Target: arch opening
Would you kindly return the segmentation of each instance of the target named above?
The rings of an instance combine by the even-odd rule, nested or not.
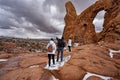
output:
[[[101,32],[103,28],[104,20],[105,11],[103,10],[99,12],[98,13],[94,19],[93,22],[94,26],[95,24],[95,29],[96,33]]]

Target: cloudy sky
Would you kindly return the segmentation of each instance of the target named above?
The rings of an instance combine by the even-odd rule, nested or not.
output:
[[[65,3],[68,1],[72,1],[72,2],[76,8],[77,14],[79,14],[88,7],[94,3],[95,3],[96,0],[0,0],[0,36],[10,36],[14,37],[29,38],[40,38],[53,37],[60,36],[62,33],[65,25],[64,24],[64,17],[66,13],[65,7]],[[96,31],[100,31],[101,29],[101,25],[103,21],[103,16],[104,12],[100,12],[96,18],[93,23],[96,25]]]

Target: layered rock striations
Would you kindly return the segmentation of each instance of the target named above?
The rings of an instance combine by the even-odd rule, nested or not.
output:
[[[73,41],[76,42],[83,44],[93,43],[97,43],[97,42],[102,40],[104,41],[111,42],[115,42],[115,40],[119,40],[120,36],[120,18],[119,20],[120,14],[120,1],[118,0],[98,0],[97,2],[92,5],[84,11],[79,15],[76,14],[76,11],[74,7],[71,2],[68,2],[65,4],[70,6],[66,6],[66,13],[67,11],[65,18],[64,17],[65,23],[65,28],[63,34],[65,38],[65,40],[68,40],[68,38],[72,38]],[[94,18],[96,17],[97,13],[101,11],[102,10],[104,10],[106,12],[105,15],[103,29],[100,34],[95,32],[95,27],[93,23]],[[69,5],[70,4],[72,5]]]

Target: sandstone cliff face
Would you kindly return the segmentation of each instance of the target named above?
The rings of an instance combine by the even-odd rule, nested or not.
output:
[[[67,39],[71,36],[73,35],[68,33],[73,33],[75,20],[77,16],[76,11],[72,3],[70,1],[66,3],[68,4],[64,5],[66,6],[66,11],[67,15],[66,13],[64,20],[65,18],[65,25],[66,27],[64,29],[64,33],[63,33],[65,38],[67,38]],[[65,32],[66,31],[68,32]]]
[[[97,39],[102,40],[109,42],[115,42],[116,40],[120,40],[120,0],[114,0],[110,3],[112,4],[108,6],[111,6],[109,7],[106,9],[105,8],[106,12],[105,15],[105,19],[104,23],[103,30],[100,34],[99,38]]]
[[[73,5],[69,6],[66,6],[67,14],[66,13],[67,17],[65,15],[65,22],[66,24],[63,34],[65,38],[65,40],[69,40],[68,39],[70,36],[74,42],[78,42],[84,44],[92,43],[96,43],[101,40],[107,41],[110,42],[114,42],[114,41],[119,39],[120,37],[120,23],[119,25],[120,19],[119,20],[120,14],[120,1],[118,0],[100,0],[96,1],[96,3],[92,5],[84,11],[79,15],[76,16],[75,12],[77,11],[73,10],[69,7],[75,8],[74,7]],[[94,27],[93,21],[98,12],[102,10],[105,10],[106,11],[105,15],[105,19],[104,23],[103,30],[101,33],[96,35],[95,29],[95,25]],[[66,4],[66,5],[71,4],[73,3],[69,2],[67,3]],[[73,18],[70,21],[71,16],[72,15]],[[72,12],[67,12],[69,11],[67,10],[70,9],[72,10],[69,10],[70,11]],[[70,23],[66,22],[69,21]],[[70,13],[72,14],[68,14]]]

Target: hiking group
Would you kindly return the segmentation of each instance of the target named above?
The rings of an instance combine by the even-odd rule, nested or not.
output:
[[[62,61],[61,62],[63,61],[64,48],[65,50],[66,44],[64,40],[64,37],[60,38],[62,39],[56,38],[57,42],[56,44],[53,38],[51,38],[46,47],[46,48],[48,51],[48,63],[50,68],[51,64],[51,59],[53,62],[53,67],[55,64],[55,54],[57,50],[57,57],[56,62]],[[69,37],[67,45],[69,49],[69,53],[71,53],[71,52],[72,41]]]

